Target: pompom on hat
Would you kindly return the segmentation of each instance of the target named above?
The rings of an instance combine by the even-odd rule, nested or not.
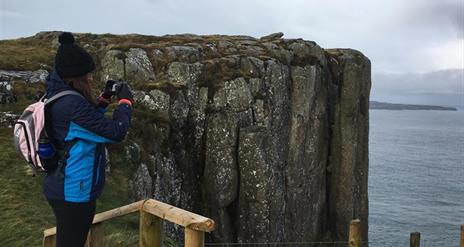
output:
[[[77,77],[82,76],[95,70],[95,64],[90,54],[82,48],[75,43],[75,39],[73,35],[68,32],[63,32],[59,37],[59,41],[60,45],[57,51],[55,58],[55,68],[58,74],[62,78],[66,78]]]

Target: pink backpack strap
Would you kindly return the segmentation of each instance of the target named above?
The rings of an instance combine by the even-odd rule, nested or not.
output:
[[[42,99],[40,100],[44,100],[45,105],[49,104],[62,97],[66,95],[76,95],[82,97],[84,97],[81,94],[73,90],[64,90],[66,91],[62,91],[56,94],[50,98],[46,99]]]

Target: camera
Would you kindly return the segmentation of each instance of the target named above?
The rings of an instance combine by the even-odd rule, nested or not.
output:
[[[106,83],[105,89],[105,93],[112,95],[117,95],[122,86],[123,85],[128,83],[122,80],[108,80]]]
[[[107,80],[103,93],[102,92],[101,96],[106,99],[110,101],[112,96],[117,96],[119,100],[119,98],[124,98],[133,101],[133,94],[127,82],[123,80]]]

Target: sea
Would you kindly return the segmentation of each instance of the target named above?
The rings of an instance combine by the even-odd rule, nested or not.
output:
[[[420,232],[421,246],[459,246],[460,234],[460,225],[464,224],[464,111],[388,110],[370,110],[369,177],[369,246],[373,247],[394,246],[409,246],[410,232]]]

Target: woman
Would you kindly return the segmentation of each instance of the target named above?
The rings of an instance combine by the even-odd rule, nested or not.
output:
[[[94,216],[97,198],[101,195],[105,180],[105,143],[119,142],[123,140],[130,126],[133,98],[130,88],[125,84],[121,86],[116,94],[119,99],[119,104],[115,110],[112,119],[105,118],[104,111],[111,99],[112,93],[103,93],[98,99],[94,98],[92,91],[93,79],[91,74],[95,69],[95,65],[91,56],[83,49],[74,43],[74,38],[71,33],[62,33],[59,38],[60,45],[55,58],[55,69],[47,79],[47,98],[66,90],[75,90],[81,95],[65,95],[46,107],[46,127],[50,140],[57,151],[63,154],[58,166],[48,172],[44,180],[44,193],[55,214],[57,227],[57,247],[84,246],[88,232]]]

